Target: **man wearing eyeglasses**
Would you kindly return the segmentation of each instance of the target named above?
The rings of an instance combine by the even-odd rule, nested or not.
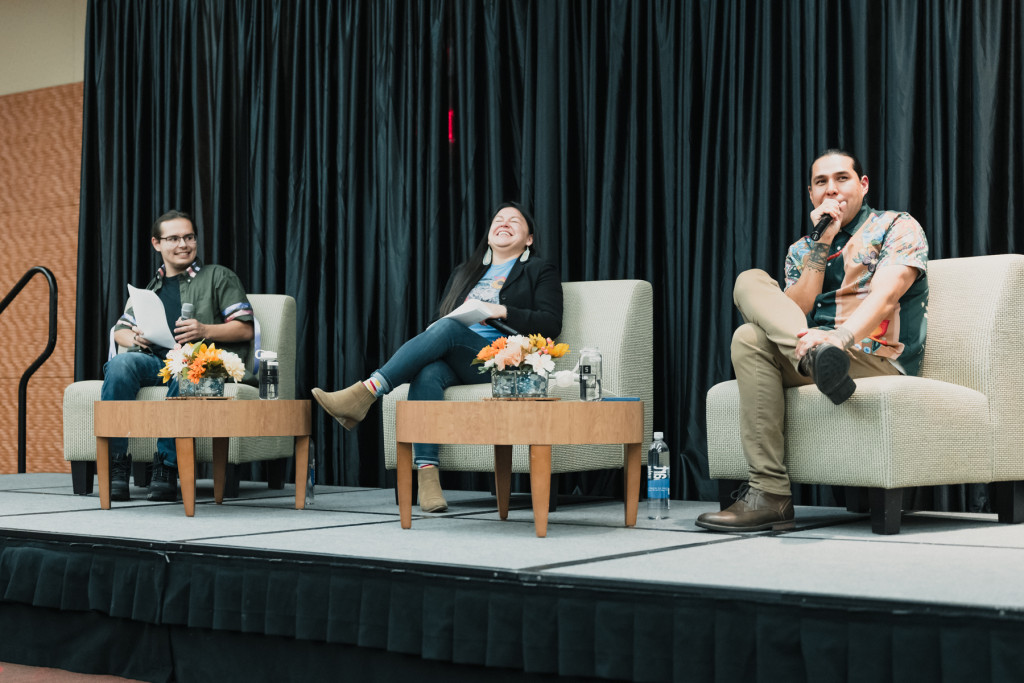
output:
[[[163,304],[168,324],[178,344],[203,341],[237,354],[245,362],[254,333],[253,314],[241,282],[235,273],[223,266],[202,264],[197,255],[197,237],[195,228],[188,214],[172,209],[153,223],[151,243],[164,262],[146,288],[156,292]],[[101,392],[101,400],[134,400],[141,386],[162,385],[162,379],[158,376],[168,349],[157,346],[143,336],[129,303],[114,329],[114,341],[129,352],[116,354],[104,367],[104,380]],[[177,501],[176,453],[173,439],[159,439],[148,496],[148,501]],[[131,457],[127,450],[127,438],[110,439],[111,465],[111,500],[121,501],[130,500],[128,484]],[[189,319],[181,319],[182,304],[191,303],[194,311]],[[173,381],[168,384],[168,396],[177,396],[177,385]],[[250,383],[254,380],[247,371],[244,382]]]

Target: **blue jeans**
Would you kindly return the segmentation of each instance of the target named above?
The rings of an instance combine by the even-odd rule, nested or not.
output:
[[[140,388],[144,386],[157,386],[164,383],[157,373],[164,365],[163,361],[147,353],[135,352],[117,354],[104,365],[104,379],[101,391],[101,400],[134,400]],[[166,465],[176,468],[176,452],[174,438],[162,438],[157,440],[157,450]],[[125,454],[127,450],[127,438],[110,438],[110,455]],[[168,396],[176,396],[178,392],[177,383],[173,380],[168,383]]]
[[[479,372],[479,367],[470,364],[482,348],[488,345],[488,340],[469,329],[464,325],[451,319],[441,319],[426,330],[402,345],[386,364],[371,375],[383,384],[382,395],[390,392],[393,388],[407,382],[411,383],[408,400],[443,400],[445,388],[458,384],[477,384],[490,382],[490,374]],[[414,465],[439,465],[437,444],[414,444]]]

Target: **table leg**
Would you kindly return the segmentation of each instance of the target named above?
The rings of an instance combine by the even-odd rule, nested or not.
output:
[[[495,487],[500,519],[505,521],[508,516],[510,497],[512,456],[513,449],[512,445],[495,445]]]
[[[109,439],[105,437],[97,437],[97,458],[96,462],[99,488],[99,494],[101,505],[101,509],[110,509],[110,473],[109,450]]]
[[[306,489],[308,476],[309,436],[296,436],[295,447],[295,476],[296,486],[295,509],[299,510],[304,509],[305,503]]]
[[[639,501],[641,465],[641,443],[626,444],[625,483],[625,526],[632,527],[636,525]]]
[[[187,517],[193,517],[195,509],[195,471],[194,438],[176,438],[175,442],[182,499]]]
[[[551,479],[551,445],[530,445],[530,467],[531,497],[537,537],[546,537]]]
[[[225,437],[212,438],[213,473],[215,502],[222,505],[224,494],[228,455],[229,440]]]
[[[397,442],[397,469],[396,473],[401,525],[403,529],[411,528],[412,471],[412,443]]]

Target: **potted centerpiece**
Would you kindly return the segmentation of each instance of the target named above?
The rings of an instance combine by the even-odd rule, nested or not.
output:
[[[229,378],[236,382],[240,381],[245,373],[245,366],[237,354],[216,348],[214,343],[208,345],[202,342],[194,344],[186,344],[169,350],[164,361],[165,365],[158,373],[166,384],[173,378],[177,381],[179,397],[222,397],[224,393],[225,381]]]
[[[554,359],[564,356],[569,350],[568,344],[562,343],[556,344],[549,338],[535,334],[530,336],[519,335],[500,337],[480,351],[472,363],[481,365],[480,372],[491,372],[492,386],[492,397],[508,399],[519,398],[542,398],[547,396],[548,375],[555,370]]]

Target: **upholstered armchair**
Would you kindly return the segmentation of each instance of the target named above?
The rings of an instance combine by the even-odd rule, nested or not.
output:
[[[81,495],[91,493],[96,459],[96,441],[93,431],[93,404],[100,399],[101,380],[74,382],[65,389],[63,404],[64,457],[71,462],[74,492]],[[257,324],[257,334],[250,347],[248,367],[253,371],[256,347],[277,352],[280,366],[280,399],[295,399],[296,314],[294,298],[284,295],[248,294]],[[238,487],[238,465],[267,460],[285,459],[294,456],[294,439],[286,437],[247,437],[229,439],[228,480],[225,495],[236,496]],[[138,438],[129,440],[129,449],[134,463],[150,463],[156,448],[156,439]],[[258,400],[258,388],[228,381],[225,387],[225,396],[234,396],[236,400]],[[210,439],[197,439],[196,462],[212,462],[212,444]],[[137,400],[163,400],[167,390],[162,386],[141,388]],[[283,486],[283,467],[270,468],[270,486],[277,489]],[[141,478],[144,467],[134,469],[136,487],[149,484]]]
[[[904,487],[995,482],[995,505],[1002,523],[1024,521],[1024,363],[1024,255],[998,255],[930,261],[928,268],[929,296],[927,343],[919,377],[877,377],[856,380],[857,388],[850,400],[836,407],[812,385],[786,390],[785,460],[792,482],[854,487],[847,495],[850,510],[871,512],[873,532],[887,534],[899,532]],[[735,380],[713,386],[707,396],[708,456],[711,477],[726,480],[747,480],[747,466],[741,450],[739,431],[739,398]]]
[[[648,434],[652,433],[653,410],[653,295],[650,283],[638,280],[563,282],[564,309],[562,331],[557,341],[570,344],[570,353],[557,361],[557,370],[572,370],[583,347],[597,347],[601,350],[603,363],[602,390],[606,395],[638,397],[644,402],[644,430]],[[593,470],[622,468],[624,463],[623,446],[553,446],[552,451],[552,474]],[[494,448],[485,446],[445,445],[440,448],[440,466],[442,470],[494,472]],[[409,384],[398,387],[384,398],[382,407],[384,427],[385,464],[387,469],[394,470],[397,466],[395,422],[395,403],[407,399]],[[446,391],[444,400],[473,401],[490,396],[491,388],[489,384],[453,386]],[[528,446],[516,445],[513,450],[512,473],[529,473]],[[578,388],[553,390],[550,395],[578,399]]]

